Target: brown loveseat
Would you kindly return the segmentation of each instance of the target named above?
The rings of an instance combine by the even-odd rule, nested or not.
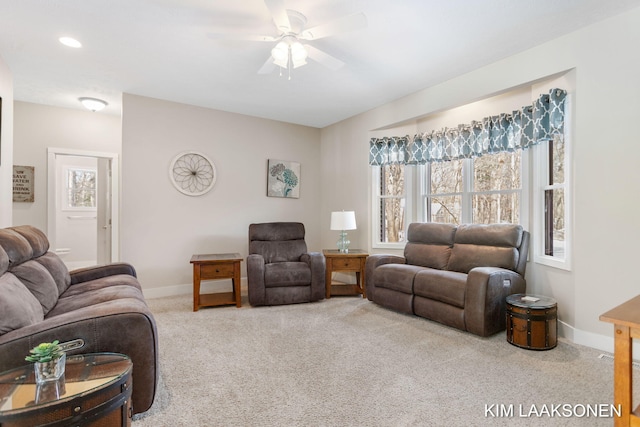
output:
[[[49,251],[49,239],[39,230],[30,226],[19,226],[0,230],[0,372],[26,364],[24,358],[31,348],[42,342],[57,340],[64,342],[80,339],[85,343],[83,347],[69,352],[69,354],[104,352],[114,352],[128,355],[133,361],[133,413],[141,413],[149,409],[155,397],[158,373],[158,347],[155,321],[145,302],[133,266],[121,263],[69,271],[57,255]]]
[[[366,265],[366,291],[368,299],[381,305],[401,312],[418,315],[481,336],[488,336],[505,329],[505,300],[507,295],[525,292],[526,284],[524,277],[528,252],[529,234],[518,225],[504,224],[467,224],[458,226],[434,223],[411,223],[408,230],[408,242],[405,247],[404,257],[378,254],[369,256]]]

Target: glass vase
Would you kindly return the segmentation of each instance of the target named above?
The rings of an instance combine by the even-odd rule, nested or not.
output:
[[[66,359],[66,355],[64,352],[61,357],[55,360],[47,362],[35,362],[34,366],[35,372],[36,384],[42,384],[51,381],[56,381],[62,377],[65,373]]]

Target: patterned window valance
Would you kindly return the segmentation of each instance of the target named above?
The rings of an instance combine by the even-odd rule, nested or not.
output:
[[[456,128],[445,128],[441,130],[422,133],[415,136],[372,138],[370,142],[369,164],[375,166],[391,164],[421,164],[482,156],[484,154],[525,149],[563,133],[564,129],[565,105],[566,91],[561,89],[552,89],[549,94],[543,94],[531,105],[510,113],[505,113],[460,125]]]

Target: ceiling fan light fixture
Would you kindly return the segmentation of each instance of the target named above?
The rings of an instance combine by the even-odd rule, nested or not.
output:
[[[306,58],[308,57],[308,53],[304,46],[300,43],[300,42],[296,41],[291,45],[291,51],[292,59],[295,65],[296,62],[302,63],[306,63]]]
[[[275,61],[284,61],[286,68],[286,63],[288,59],[289,49],[289,48],[288,44],[283,41],[281,41],[272,49],[271,53],[275,63]]]

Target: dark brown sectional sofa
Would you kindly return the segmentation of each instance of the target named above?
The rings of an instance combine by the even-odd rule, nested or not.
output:
[[[158,350],[157,333],[155,321],[145,302],[134,268],[130,264],[120,263],[69,271],[58,256],[49,251],[49,242],[44,233],[30,225],[0,229],[0,372],[27,364],[24,359],[30,349],[42,342],[83,340],[85,346],[68,352],[68,354],[111,352],[126,354],[132,359],[133,365],[133,413],[146,412],[152,405],[156,391],[158,375]]]
[[[381,305],[398,311],[423,317],[481,336],[488,336],[505,329],[506,296],[517,293],[524,293],[526,288],[525,274],[530,234],[519,225],[503,224],[466,224],[457,226],[449,224],[427,223],[411,223],[408,230],[408,242],[405,247],[404,257],[378,254],[369,255],[366,265],[366,291],[368,299]]]

